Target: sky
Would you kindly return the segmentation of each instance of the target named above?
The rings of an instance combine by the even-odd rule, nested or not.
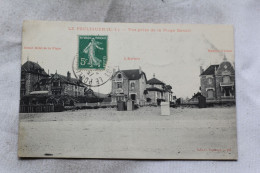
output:
[[[149,24],[112,24],[90,23],[56,23],[54,22],[50,23],[28,22],[24,27],[23,39],[22,64],[28,60],[37,62],[44,68],[46,72],[55,73],[56,71],[61,74],[66,75],[68,71],[72,72],[72,65],[73,59],[76,55],[78,50],[78,39],[77,35],[108,35],[108,65],[113,68],[122,70],[131,69],[137,69],[141,68],[146,74],[148,80],[152,78],[154,73],[156,78],[172,86],[172,90],[177,97],[190,97],[199,91],[200,83],[200,65],[205,69],[210,65],[222,63],[225,54],[226,58],[233,64],[234,60],[233,28],[229,26],[209,25],[167,25],[159,24],[155,25]],[[119,28],[121,32],[74,31],[69,31],[68,28],[72,26],[111,27]],[[128,31],[129,28],[153,28],[157,29],[159,28],[174,29],[178,28],[191,30],[190,32],[180,33],[176,32],[172,33],[150,32],[138,32]],[[102,93],[107,93],[111,92],[111,83],[109,82],[99,87],[92,87],[93,90]],[[38,50],[25,48],[34,46],[55,48],[50,50]],[[139,60],[124,60],[129,57],[136,58]],[[209,52],[209,50],[218,50],[221,52]],[[222,50],[228,50],[229,52],[222,53]]]

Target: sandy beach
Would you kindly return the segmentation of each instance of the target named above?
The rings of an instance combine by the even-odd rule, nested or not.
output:
[[[221,159],[233,160],[237,157],[236,130],[236,120],[235,107],[211,108],[200,109],[196,108],[171,108],[171,116],[160,116],[160,107],[142,107],[134,111],[118,111],[114,108],[94,109],[90,109],[60,112],[44,113],[20,113],[19,145],[18,156],[29,157],[72,158],[76,157],[83,158],[111,158],[116,159],[120,158],[137,159],[203,159],[207,158],[216,160]]]

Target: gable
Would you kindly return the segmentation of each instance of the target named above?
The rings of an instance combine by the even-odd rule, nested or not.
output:
[[[113,80],[118,81],[122,81],[128,79],[126,75],[121,71],[118,71],[114,74],[113,79]]]
[[[214,75],[215,73],[215,69],[216,71],[219,67],[219,65],[210,65],[205,71],[200,74],[203,75]]]
[[[219,67],[217,71],[217,75],[221,76],[224,75],[235,75],[235,71],[231,63],[227,61],[222,62],[219,66]]]
[[[145,81],[147,81],[145,73],[142,70],[141,73],[140,73],[139,69],[134,69],[132,70],[121,70],[116,72],[113,78],[114,80],[118,80],[119,78],[118,79],[118,74],[122,74],[122,76],[124,79],[133,80],[139,80],[143,75],[145,79]]]

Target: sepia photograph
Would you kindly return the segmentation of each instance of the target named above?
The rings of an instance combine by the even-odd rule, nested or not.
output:
[[[18,157],[51,158],[95,158],[118,159],[181,159],[204,160],[237,160],[237,154],[235,65],[234,50],[233,27],[228,25],[190,25],[156,24],[99,23],[34,21],[25,21],[23,27],[23,35],[21,69]]]

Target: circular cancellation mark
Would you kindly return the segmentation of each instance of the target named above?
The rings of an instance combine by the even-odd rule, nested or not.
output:
[[[72,70],[74,74],[77,79],[81,79],[82,82],[88,86],[93,87],[97,87],[103,85],[110,80],[113,74],[113,68],[107,64],[105,68],[106,69],[79,69],[78,64],[78,55],[77,55],[73,58],[72,69]]]

